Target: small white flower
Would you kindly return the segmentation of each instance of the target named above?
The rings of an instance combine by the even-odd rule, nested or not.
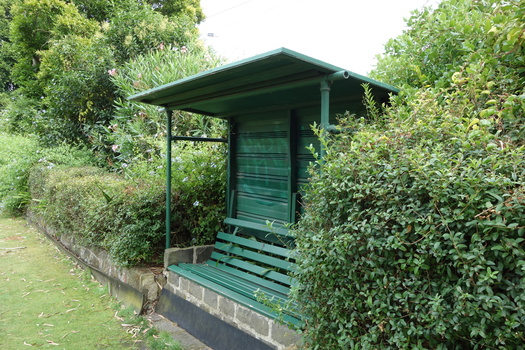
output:
[[[199,201],[195,201],[193,204],[193,206],[198,206],[200,204]]]

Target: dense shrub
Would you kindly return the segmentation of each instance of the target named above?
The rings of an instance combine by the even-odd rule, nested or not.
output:
[[[525,150],[523,146],[523,131],[525,111],[524,71],[523,2],[471,1],[444,0],[436,11],[427,10],[415,14],[408,22],[413,27],[389,44],[391,49],[380,63],[376,77],[402,85],[405,89],[386,110],[381,123],[345,116],[340,126],[355,133],[328,137],[320,134],[327,149],[326,158],[318,161],[305,197],[305,213],[296,230],[298,268],[296,274],[299,284],[294,291],[294,299],[302,304],[306,319],[305,331],[307,348],[319,349],[519,349],[525,341],[525,181]]]
[[[97,38],[84,38],[71,35],[58,40],[51,41],[49,49],[41,54],[41,65],[37,77],[44,86],[43,92],[45,97],[41,100],[43,108],[32,118],[33,130],[39,135],[42,142],[53,145],[61,140],[72,140],[88,144],[88,138],[84,129],[91,125],[106,124],[112,115],[116,89],[107,72],[108,68],[113,67],[114,63],[111,51]]]
[[[50,167],[47,163],[43,162],[31,170],[29,182],[34,205],[32,209],[41,214],[48,224],[57,229],[58,234],[70,234],[76,236],[83,243],[100,247],[108,251],[117,264],[127,266],[142,264],[160,263],[165,246],[165,184],[162,166],[150,164],[133,165],[130,170],[135,176],[118,175],[93,167]],[[178,246],[210,243],[220,227],[224,209],[224,153],[204,146],[200,148],[190,148],[181,153],[175,158],[172,194],[173,199],[172,208],[172,244]]]
[[[38,148],[38,144],[34,138],[6,134],[0,133],[0,198],[1,208],[7,212],[13,214],[21,214],[31,199],[31,195],[28,186],[28,179],[30,168],[36,164],[43,164],[50,169],[56,166],[80,166],[97,163],[97,161],[89,151],[84,148],[78,148],[65,144],[53,148],[45,149]]]
[[[30,199],[27,183],[28,169],[34,162],[36,157],[35,154],[37,147],[35,140],[26,137],[9,135],[0,132],[0,211],[4,211],[15,214],[20,212],[23,207]]]

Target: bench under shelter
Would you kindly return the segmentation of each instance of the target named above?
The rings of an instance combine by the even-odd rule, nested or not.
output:
[[[170,248],[170,231],[171,143],[178,140],[228,142],[228,163],[225,232],[219,232],[211,256],[201,263],[195,264],[192,257],[167,266],[169,284],[163,290],[157,311],[178,323],[214,349],[284,349],[298,340],[294,332],[274,321],[278,316],[289,325],[300,326],[302,319],[297,307],[288,302],[288,292],[295,282],[288,276],[294,265],[293,253],[294,239],[287,227],[297,222],[301,214],[301,189],[308,181],[308,165],[315,160],[307,147],[312,145],[322,153],[319,141],[312,130],[312,125],[316,124],[328,131],[333,130],[337,115],[347,112],[360,116],[366,116],[363,84],[368,84],[378,104],[388,103],[390,95],[399,92],[396,88],[301,54],[285,48],[272,51],[210,70],[131,96],[130,100],[164,107],[167,112],[167,192],[166,249]],[[172,114],[177,110],[190,112],[226,120],[228,124],[228,139],[212,139],[172,135]]]

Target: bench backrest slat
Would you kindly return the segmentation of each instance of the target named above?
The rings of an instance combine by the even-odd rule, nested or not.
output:
[[[277,268],[282,269],[289,271],[293,271],[292,264],[288,261],[270,256],[253,251],[239,246],[235,246],[232,242],[221,242],[217,241],[215,245],[215,249],[221,251],[229,253],[248,260],[251,260],[267,265]]]
[[[230,234],[219,232],[217,238],[226,241],[231,242],[238,245],[251,248],[268,253],[278,255],[287,258],[290,256],[290,250],[285,248],[274,245],[261,242],[251,239],[244,238]]]

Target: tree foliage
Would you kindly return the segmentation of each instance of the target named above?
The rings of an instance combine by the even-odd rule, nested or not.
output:
[[[403,90],[384,111],[381,123],[348,115],[341,119],[342,130],[353,129],[355,133],[327,137],[319,133],[327,150],[325,159],[318,162],[319,173],[312,168],[312,180],[305,197],[305,214],[295,231],[297,238],[298,286],[294,292],[296,301],[301,302],[306,316],[305,334],[308,348],[320,349],[497,349],[520,348],[525,340],[525,207],[524,196],[525,155],[523,130],[525,111],[524,66],[525,50],[523,28],[525,9],[523,1],[445,0],[437,8],[415,12],[408,21],[409,29],[386,45],[386,54],[380,57],[374,77],[401,86]]]
[[[0,91],[9,91],[14,89],[14,86],[11,77],[12,68],[16,61],[16,52],[10,40],[10,22],[12,18],[11,9],[14,3],[15,3],[19,0],[0,0],[0,57],[2,58],[0,61]]]
[[[20,0],[3,0],[0,4],[0,37],[2,41],[0,52],[0,80],[6,91],[18,88],[16,95],[31,100],[31,109],[25,113],[14,103],[4,102],[7,116],[16,115],[15,119],[8,121],[11,129],[37,133],[46,144],[59,143],[63,140],[88,144],[94,137],[88,133],[95,125],[107,126],[114,110],[114,103],[118,97],[118,90],[108,73],[132,59],[158,50],[167,45],[182,47],[195,41],[198,33],[195,26],[203,17],[199,2],[195,0],[152,1],[146,2],[135,0],[111,1]],[[20,117],[32,114],[35,105],[37,113],[29,120]]]

